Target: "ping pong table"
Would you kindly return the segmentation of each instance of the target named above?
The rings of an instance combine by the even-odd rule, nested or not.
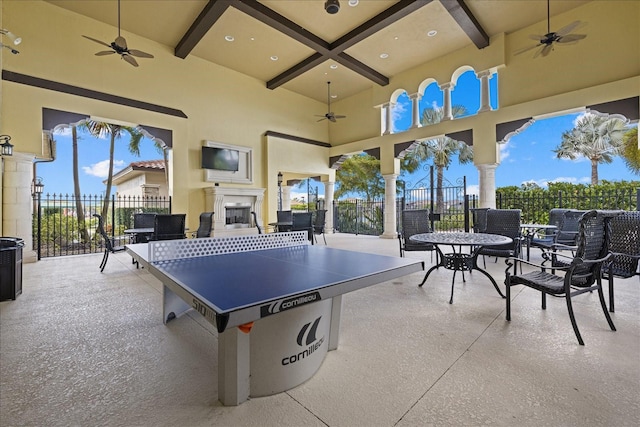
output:
[[[312,377],[319,368],[327,352],[337,349],[343,294],[424,270],[424,263],[420,260],[369,254],[309,244],[307,231],[229,237],[171,240],[127,245],[128,253],[163,283],[163,320],[165,324],[190,310],[195,310],[216,327],[218,334],[218,399],[225,405],[238,405],[251,397],[272,395],[291,389]]]

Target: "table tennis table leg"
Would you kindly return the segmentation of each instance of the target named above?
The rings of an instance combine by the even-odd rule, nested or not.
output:
[[[342,295],[341,295],[332,298],[331,318],[329,335],[328,348],[329,351],[337,349],[339,341],[339,332],[341,315],[342,299]]]
[[[236,326],[228,329],[218,335],[218,398],[223,405],[228,406],[236,406],[242,403],[248,399],[250,391],[250,334],[243,333]]]
[[[163,285],[163,323],[165,324],[171,320],[179,316],[187,311],[192,308],[191,306],[175,293],[165,285]]]

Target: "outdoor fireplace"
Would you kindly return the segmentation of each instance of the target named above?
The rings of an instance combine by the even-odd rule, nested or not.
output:
[[[264,193],[265,189],[253,188],[241,188],[213,186],[204,189],[205,193],[205,211],[214,211],[213,225],[211,236],[216,237],[232,236],[242,234],[259,234],[251,212],[255,212],[258,219],[262,219],[262,208]]]
[[[225,205],[225,228],[229,229],[240,228],[247,228],[251,226],[251,206],[240,204],[233,203]]]

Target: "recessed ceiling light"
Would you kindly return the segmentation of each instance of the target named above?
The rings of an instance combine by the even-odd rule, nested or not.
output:
[[[255,38],[253,37],[250,38],[251,41],[255,41]]]
[[[335,95],[331,95],[332,100],[333,99],[335,99],[339,96]]]
[[[332,69],[336,69],[339,67],[335,64],[331,64],[330,67]]]
[[[389,57],[390,56],[386,53],[383,53],[378,56],[382,59],[385,59]]]
[[[427,35],[430,37],[434,37],[437,33],[437,31],[435,30],[432,30],[428,31]]]
[[[277,61],[279,59],[278,56],[274,55],[269,58],[273,61]]]
[[[394,40],[398,40],[399,38],[400,37],[396,36],[395,35]]]
[[[349,0],[348,3],[349,6],[354,7],[358,5],[359,1],[360,0]]]
[[[225,40],[229,42],[233,42],[234,41],[234,37],[230,35],[226,35],[224,38]]]

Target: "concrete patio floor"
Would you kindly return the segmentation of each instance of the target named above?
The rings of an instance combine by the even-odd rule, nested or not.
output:
[[[344,295],[339,350],[329,352],[317,374],[293,390],[268,397],[253,398],[238,407],[224,407],[217,401],[217,331],[194,311],[166,325],[162,324],[162,285],[144,269],[136,269],[126,252],[110,256],[105,272],[99,273],[100,254],[51,259],[24,265],[23,293],[14,301],[0,302],[0,424],[4,426],[408,426],[493,425],[516,426],[640,426],[640,288],[638,278],[616,281],[616,311],[612,316],[618,332],[610,331],[595,294],[586,294],[573,299],[577,320],[586,345],[579,346],[571,327],[564,299],[549,298],[546,312],[540,309],[540,293],[520,287],[512,288],[512,322],[505,322],[505,304],[484,275],[468,273],[464,284],[458,272],[453,305],[448,304],[452,272],[442,269],[433,273],[423,288],[418,287],[424,273],[418,273]],[[398,241],[379,237],[327,234],[328,246],[398,256]],[[504,279],[504,261],[487,260],[487,268],[500,285]],[[424,259],[428,268],[432,261],[430,253],[409,253],[408,257]]]

